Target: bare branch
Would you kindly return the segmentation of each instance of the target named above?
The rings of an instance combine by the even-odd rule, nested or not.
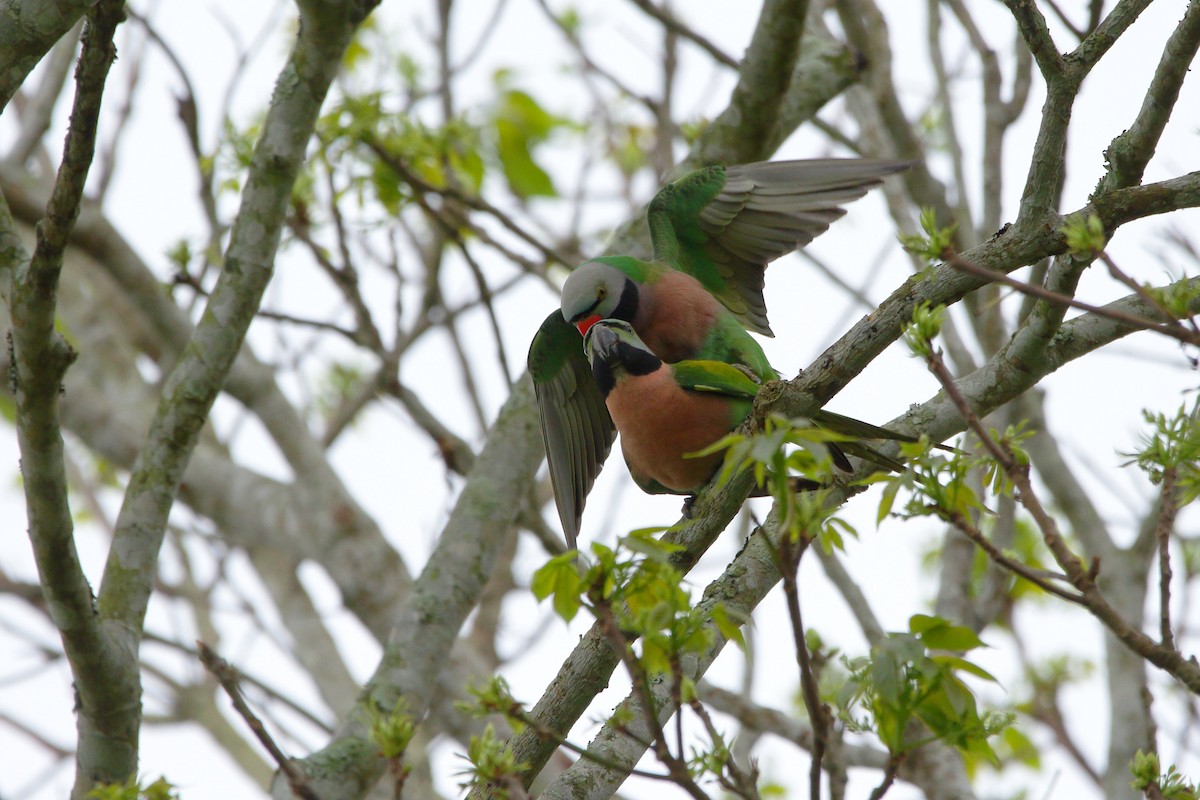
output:
[[[6,22],[0,29],[0,112],[4,111],[8,103],[24,82],[27,76],[42,58],[95,4],[95,0],[66,0],[50,4],[21,2],[17,0],[3,0],[0,4],[0,15]]]
[[[81,19],[50,51],[44,73],[32,96],[21,110],[21,126],[16,140],[4,158],[6,166],[11,169],[21,169],[39,146],[51,123],[51,117],[58,99],[61,95],[75,57],[83,22]]]
[[[56,331],[57,299],[63,253],[79,212],[84,186],[94,156],[100,104],[108,72],[115,54],[113,37],[122,17],[122,2],[107,0],[96,7],[84,32],[73,108],[62,161],[44,216],[37,228],[37,247],[26,265],[6,202],[0,200],[0,230],[4,230],[6,252],[0,264],[13,322],[14,390],[17,409],[17,436],[21,451],[30,537],[48,605],[72,668],[78,699],[75,797],[83,797],[97,781],[125,780],[136,768],[137,711],[124,702],[124,691],[137,686],[136,662],[110,639],[96,614],[91,588],[83,572],[75,546],[67,486],[59,413],[62,380],[76,353]]]
[[[798,56],[809,0],[765,0],[728,107],[701,136],[694,151],[704,163],[735,164],[759,160],[769,155],[769,143],[773,141],[779,127],[778,112],[788,93]]]
[[[1178,508],[1178,500],[1176,494],[1176,484],[1177,472],[1174,467],[1167,467],[1163,472],[1160,496],[1160,508],[1156,530],[1156,538],[1159,560],[1160,638],[1164,647],[1175,649],[1175,642],[1171,623],[1170,606],[1172,571],[1170,560],[1169,547]]]
[[[1060,53],[1051,36],[1045,19],[1032,0],[1004,0],[1016,20],[1020,32],[1048,83],[1063,72],[1065,68]]]
[[[987,268],[970,262],[954,254],[948,254],[945,262],[967,273],[981,277],[988,278],[1059,306],[1076,308],[1109,318],[1139,330],[1149,330],[1194,346],[1200,346],[1200,334],[1185,328],[1175,321],[1167,323],[1157,322],[1151,319],[1134,317],[1123,312],[1097,306],[1080,301],[1066,295],[1035,285],[1022,282]]]
[[[1138,114],[1131,126],[1115,138],[1105,152],[1110,167],[1100,185],[1101,190],[1140,184],[1147,163],[1154,153],[1160,137],[1173,111],[1185,78],[1200,46],[1200,1],[1191,0],[1182,18],[1167,42]]]
[[[734,69],[738,69],[740,65],[738,61],[726,54],[708,39],[686,25],[668,11],[662,9],[649,0],[633,0],[631,1],[647,14],[661,23],[668,30],[694,43],[707,53],[717,62]]]
[[[811,540],[807,532],[799,541],[793,542],[790,533],[782,537],[775,552],[785,596],[793,635],[793,647],[800,670],[800,681],[804,705],[812,722],[813,739],[812,743],[809,787],[810,797],[820,797],[822,763],[828,746],[830,718],[827,710],[821,702],[805,635],[800,606],[797,576],[800,561]]]
[[[285,755],[272,738],[261,721],[248,706],[242,694],[237,673],[229,663],[215,653],[202,642],[197,642],[199,657],[206,669],[215,676],[229,697],[235,709],[286,776],[293,790],[304,800],[320,800],[292,759]]]

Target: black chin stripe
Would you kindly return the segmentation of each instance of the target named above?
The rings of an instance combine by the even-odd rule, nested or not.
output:
[[[664,363],[651,352],[620,342],[615,353],[606,358],[597,358],[592,365],[593,378],[603,397],[607,397],[616,385],[619,374],[638,377],[654,373]]]
[[[612,314],[613,318],[620,319],[625,321],[632,322],[637,313],[639,301],[637,285],[631,280],[626,278],[619,301]]]
[[[600,303],[598,298],[592,305],[572,317],[569,321],[573,325],[590,316]]]
[[[618,345],[619,358],[628,373],[634,376],[641,376],[653,373],[660,368],[662,361],[652,353],[646,350],[631,346],[623,342]]]
[[[597,360],[592,367],[593,377],[603,397],[607,398],[609,394],[615,386],[615,378],[611,366],[606,362],[602,360]]]

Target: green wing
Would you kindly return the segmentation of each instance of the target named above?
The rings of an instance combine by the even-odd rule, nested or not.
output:
[[[771,336],[763,294],[764,273],[767,263],[808,243],[846,212],[840,206],[859,198],[889,175],[907,168],[912,162],[862,159],[823,159],[798,161],[762,162],[730,167],[715,166],[694,171],[663,188],[651,202],[647,215],[656,258],[694,276],[750,330]]]
[[[844,471],[851,471],[852,467],[846,456],[851,455],[897,472],[903,472],[906,466],[903,462],[881,453],[861,440],[890,440],[916,443],[918,437],[871,424],[821,408],[810,416],[817,426],[852,439],[828,444],[835,465]],[[724,362],[703,360],[689,360],[672,365],[677,383],[683,388],[695,391],[720,393],[744,402],[744,412],[749,414],[751,402],[761,386],[745,369]],[[953,452],[955,448],[944,445],[933,446]],[[659,492],[668,491],[660,488]]]
[[[740,399],[753,399],[760,387],[759,383],[752,378],[748,371],[724,362],[704,360],[685,360],[672,365],[676,382],[683,388],[694,391],[719,393]]]
[[[592,377],[590,365],[583,351],[582,338],[576,329],[564,320],[560,311],[555,310],[546,319],[532,341],[528,358],[528,366],[534,382],[549,470],[557,507],[569,548],[575,547],[586,498],[610,451],[616,432],[602,396]]]
[[[846,436],[852,436],[859,439],[888,440],[913,443],[918,441],[919,437],[872,424],[821,409],[812,416],[812,420],[820,426]],[[861,441],[840,442],[841,447],[846,453],[902,473],[906,467],[903,462],[883,454]],[[944,444],[934,443],[932,447],[952,453],[962,453],[958,449]]]

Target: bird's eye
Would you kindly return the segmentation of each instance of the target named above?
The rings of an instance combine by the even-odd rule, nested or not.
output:
[[[606,298],[607,294],[607,287],[602,285],[597,289],[597,298],[602,299]]]

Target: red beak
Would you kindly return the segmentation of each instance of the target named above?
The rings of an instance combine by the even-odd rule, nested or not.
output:
[[[582,335],[586,335],[587,332],[593,325],[601,320],[600,315],[593,315],[574,323]]]

